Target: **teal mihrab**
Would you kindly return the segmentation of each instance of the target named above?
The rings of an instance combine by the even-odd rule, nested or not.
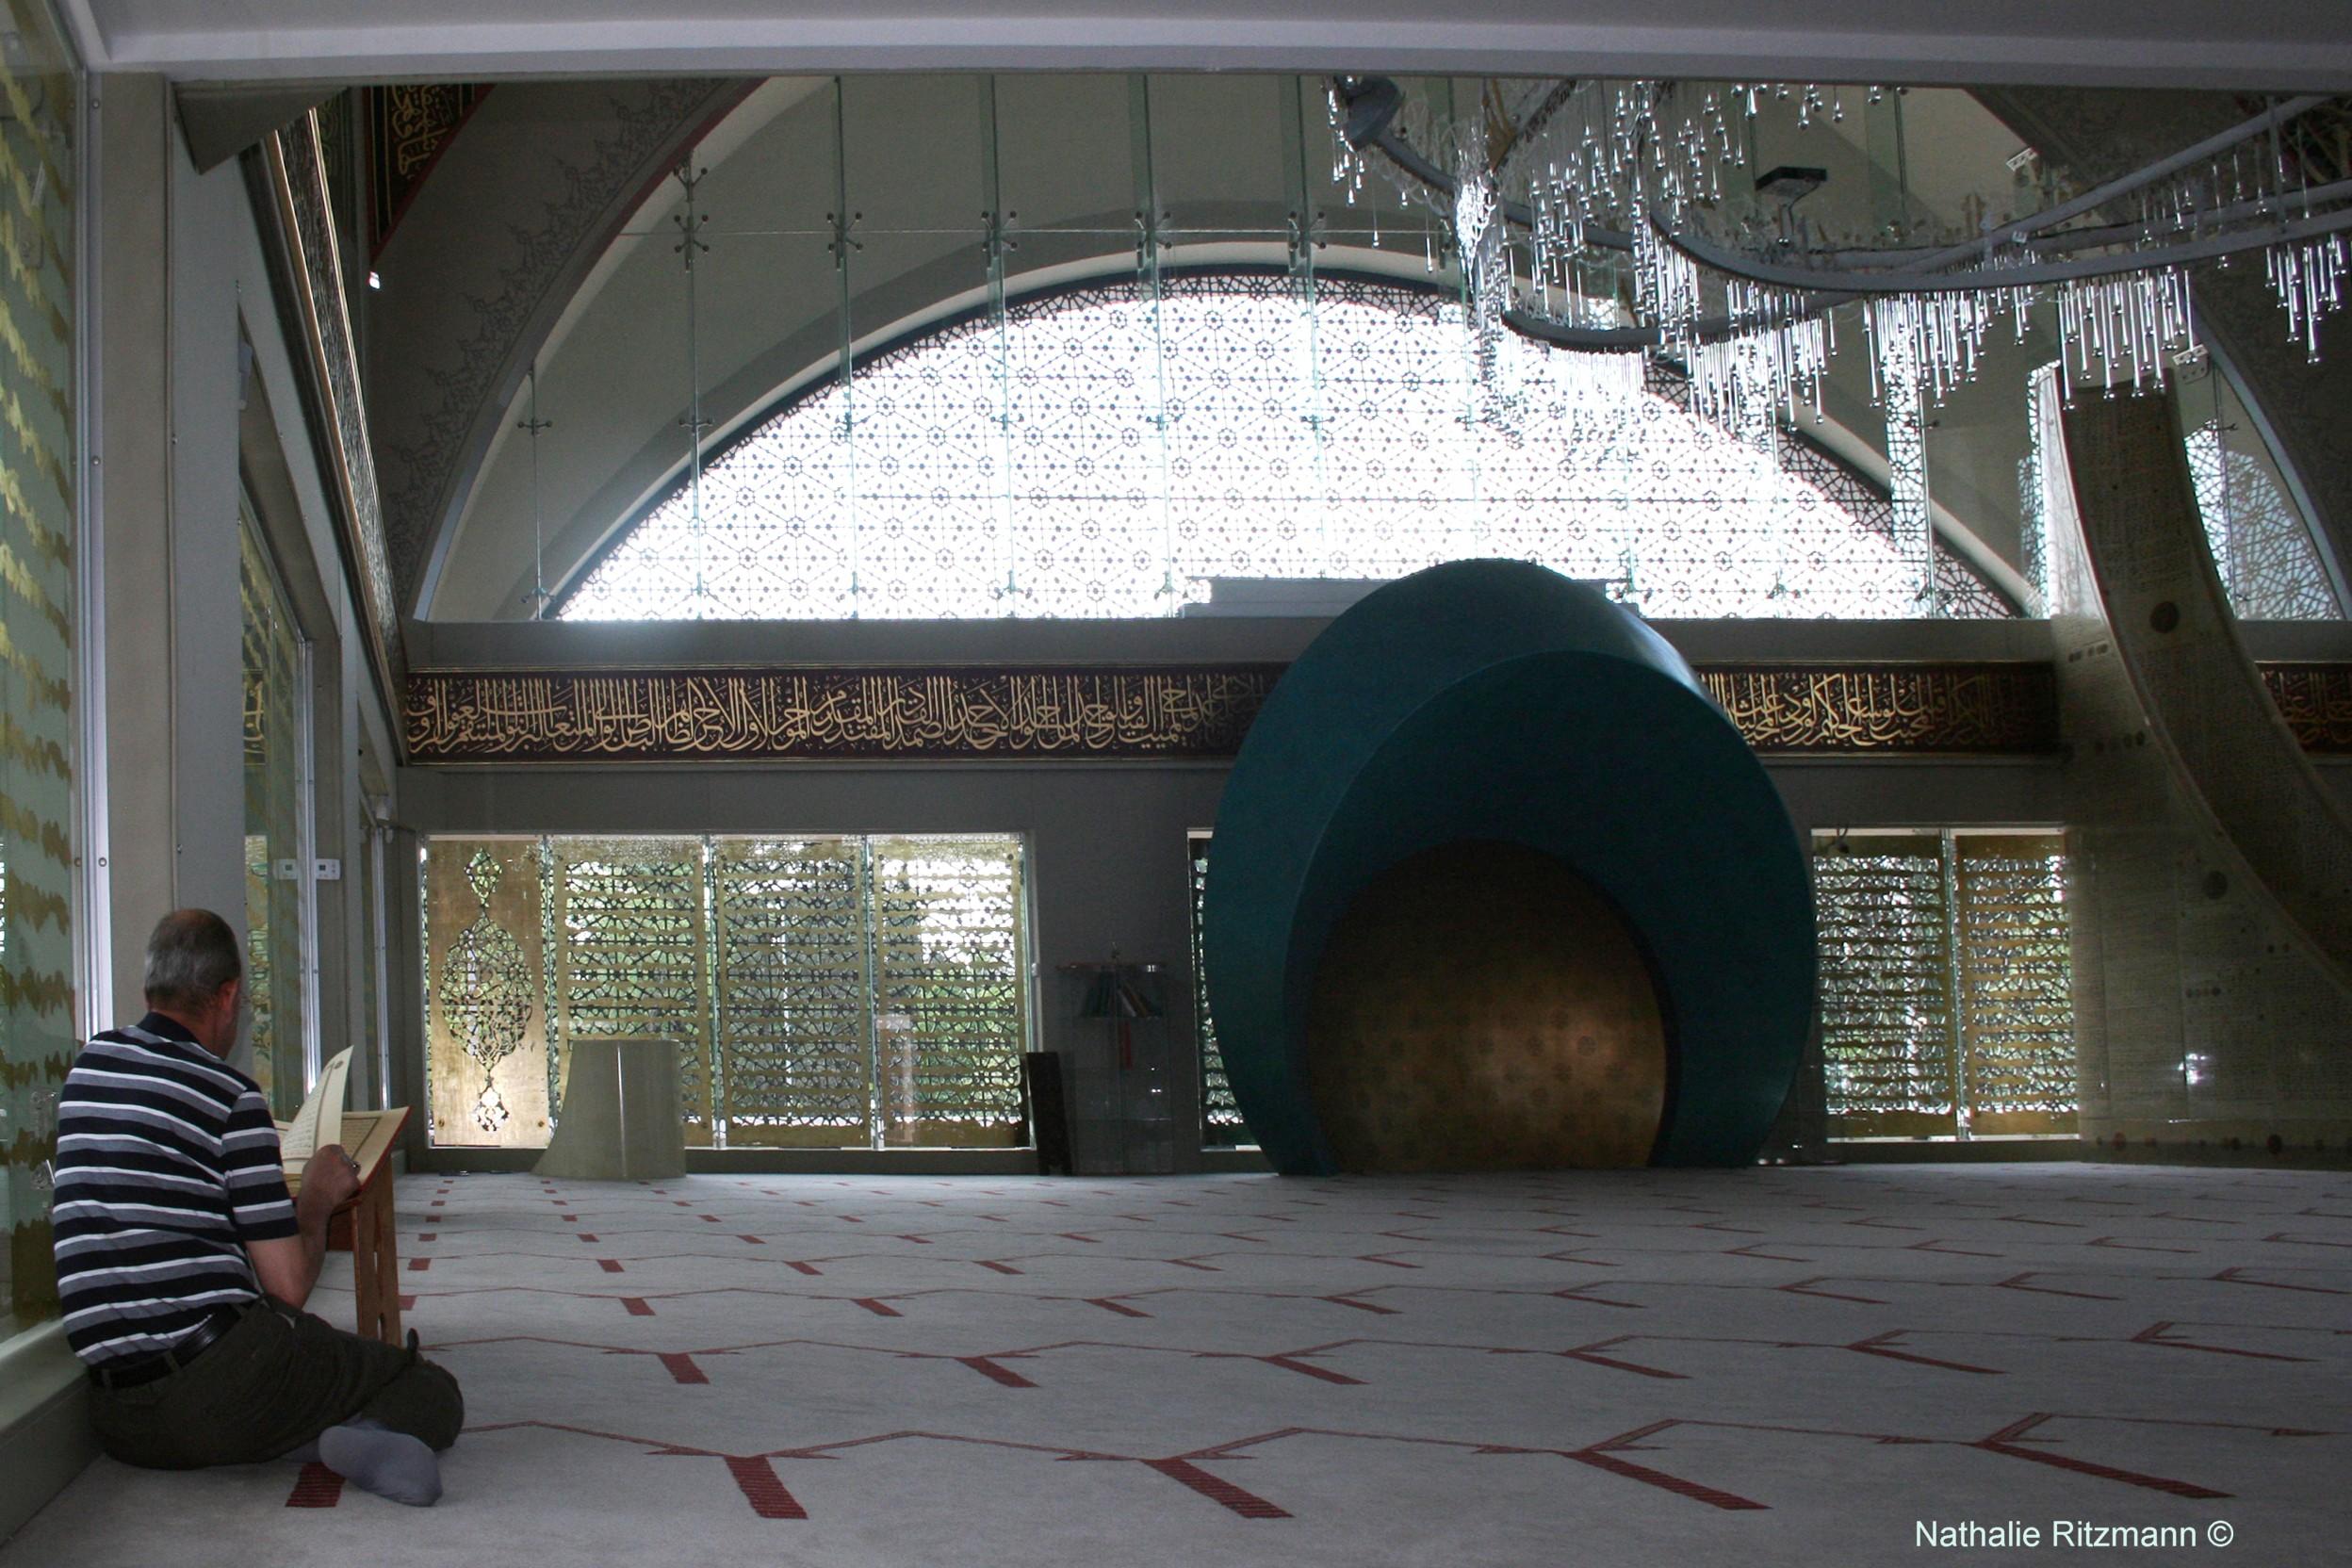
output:
[[[1433,567],[1378,590],[1334,622],[1287,672],[1250,729],[1222,797],[1209,855],[1203,922],[1204,964],[1229,1079],[1250,1128],[1280,1171],[1326,1174],[1339,1167],[1309,1084],[1307,1021],[1331,931],[1358,895],[1403,860],[1449,844],[1481,841],[1522,846],[1565,863],[1616,907],[1647,961],[1666,1035],[1667,1089],[1649,1163],[1674,1166],[1728,1166],[1753,1160],[1789,1088],[1813,1016],[1816,956],[1811,891],[1801,844],[1777,792],[1753,751],[1668,643],[1592,588],[1524,562],[1467,561]]]

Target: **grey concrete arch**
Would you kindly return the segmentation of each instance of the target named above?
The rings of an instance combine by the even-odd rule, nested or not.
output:
[[[368,405],[384,496],[387,547],[400,603],[411,612],[429,590],[453,507],[461,500],[531,355],[596,259],[614,227],[669,166],[683,141],[742,93],[748,84],[695,79],[510,84],[490,97],[451,145],[377,262],[382,286],[364,297]]]

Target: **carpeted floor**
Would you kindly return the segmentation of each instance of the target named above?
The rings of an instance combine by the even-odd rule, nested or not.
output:
[[[2055,1521],[2189,1530],[2197,1545],[2129,1552],[2131,1561],[2352,1561],[2352,1176],[2038,1165],[1332,1181],[1230,1177],[1096,1180],[720,1178],[609,1186],[510,1176],[409,1178],[399,1190],[410,1323],[466,1384],[470,1416],[436,1511],[406,1511],[289,1463],[197,1474],[139,1474],[103,1460],[0,1551],[0,1568],[433,1563],[1219,1564],[1890,1563],[1934,1558],[1919,1526],[2034,1526],[2043,1551],[1946,1551],[1975,1562],[2042,1560]],[[347,1320],[347,1289],[313,1304]]]

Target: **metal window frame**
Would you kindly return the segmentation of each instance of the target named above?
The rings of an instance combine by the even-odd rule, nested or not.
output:
[[[367,961],[371,964],[373,974],[374,1025],[376,1030],[375,1072],[377,1108],[389,1108],[392,1100],[390,993],[392,981],[389,947],[390,906],[388,884],[390,825],[381,819],[371,802],[363,804],[365,845],[371,892],[367,912],[370,924]]]
[[[305,1096],[317,1085],[322,1066],[321,988],[316,855],[318,839],[315,644],[302,626],[256,501],[240,480],[238,486],[238,528],[251,535],[254,555],[266,574],[295,646],[291,708],[295,718],[295,842],[297,927],[304,949],[295,976],[302,1013],[300,1041]]]
[[[74,815],[79,843],[74,895],[76,1030],[86,1037],[114,1024],[107,725],[106,695],[107,629],[102,530],[104,474],[100,449],[103,319],[95,304],[100,268],[102,164],[96,154],[99,103],[71,20],[53,5],[50,16],[74,64],[77,102],[74,156],[76,188],[74,329],[78,337],[74,418],[76,464],[80,475],[75,521],[78,595],[75,676],[78,720]]]

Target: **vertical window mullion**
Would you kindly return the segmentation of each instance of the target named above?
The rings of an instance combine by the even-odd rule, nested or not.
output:
[[[1961,916],[1955,835],[1948,828],[1939,835],[1939,858],[1944,903],[1940,958],[1946,996],[1945,1020],[1956,1138],[1966,1141],[1970,1135],[1969,1074],[1968,1061],[1968,1034],[1963,1024],[1964,990],[1961,954]]]
[[[858,903],[862,938],[862,1029],[867,1063],[867,1130],[869,1148],[882,1150],[885,1139],[882,1094],[879,1018],[883,1009],[878,957],[880,910],[874,889],[873,840],[862,836],[858,839]]]
[[[542,835],[535,842],[536,864],[541,883],[541,904],[543,1021],[550,1130],[560,1120],[564,1067],[568,1055],[568,1033],[564,1016],[561,974],[565,950],[560,919],[561,890],[553,838]]]
[[[726,1005],[723,978],[716,840],[705,835],[699,841],[702,867],[704,998],[704,1043],[712,1147],[726,1149],[727,1110],[727,1060],[722,1018]]]
[[[317,877],[318,805],[315,696],[315,645],[295,632],[293,711],[298,773],[296,824],[297,898],[302,950],[298,982],[302,995],[302,1037],[305,1095],[318,1082],[322,1067],[322,1039],[319,923]]]

